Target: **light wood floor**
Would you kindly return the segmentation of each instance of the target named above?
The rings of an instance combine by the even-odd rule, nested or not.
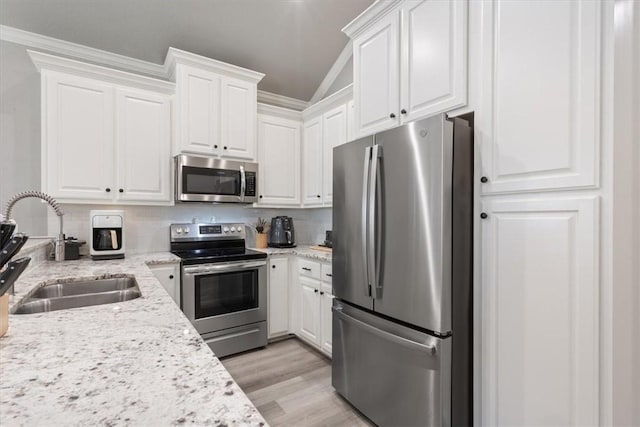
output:
[[[224,358],[222,363],[271,426],[373,426],[337,394],[331,385],[331,367],[330,360],[295,338],[269,344],[267,348]]]

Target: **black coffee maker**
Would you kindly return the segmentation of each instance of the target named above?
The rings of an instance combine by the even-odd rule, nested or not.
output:
[[[278,248],[288,248],[295,247],[295,233],[293,221],[291,217],[279,216],[271,219],[271,225],[269,235],[269,241],[268,246]]]

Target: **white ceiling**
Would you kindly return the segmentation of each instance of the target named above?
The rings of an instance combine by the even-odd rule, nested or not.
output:
[[[258,87],[262,90],[307,101],[311,98],[349,39],[339,30],[371,4],[374,0],[0,0],[0,24],[9,26],[155,63],[162,64],[170,46],[261,72],[267,74]]]

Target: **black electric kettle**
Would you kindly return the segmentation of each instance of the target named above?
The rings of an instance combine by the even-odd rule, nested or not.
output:
[[[282,248],[295,247],[295,233],[293,221],[291,217],[281,216],[271,218],[271,225],[269,235],[269,241],[268,245],[271,247]]]

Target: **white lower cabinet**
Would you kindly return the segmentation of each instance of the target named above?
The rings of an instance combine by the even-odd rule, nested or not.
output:
[[[295,308],[299,310],[299,328],[295,331],[299,337],[321,350],[331,358],[332,352],[332,315],[331,310],[333,299],[330,272],[330,265],[307,259],[299,258],[299,307]],[[322,280],[319,280],[321,271],[324,273],[328,272],[328,276],[323,273]]]
[[[180,281],[180,264],[172,264],[170,265],[148,265],[149,268],[167,292],[174,300],[179,308],[181,304]]]
[[[272,257],[269,261],[268,301],[268,334],[269,338],[287,334],[289,331],[289,257]]]
[[[483,201],[483,210],[488,216],[482,222],[482,262],[483,280],[482,331],[483,389],[481,395],[483,414],[482,425],[501,426],[545,425],[598,425],[599,415],[599,292],[598,197],[592,196],[536,199],[519,196]]]

